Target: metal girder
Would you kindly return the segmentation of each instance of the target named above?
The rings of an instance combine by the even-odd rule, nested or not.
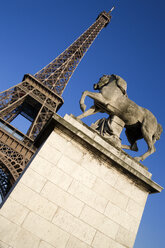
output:
[[[34,75],[40,81],[59,95],[63,95],[62,94],[70,78],[81,60],[95,39],[103,28],[110,22],[111,17],[108,12],[103,11],[98,17],[97,19],[83,34],[71,45],[61,54],[45,67]]]

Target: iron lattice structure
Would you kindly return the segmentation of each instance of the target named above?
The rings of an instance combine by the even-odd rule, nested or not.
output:
[[[45,85],[59,95],[63,95],[62,94],[68,82],[74,71],[86,52],[101,30],[110,22],[111,17],[108,12],[103,11],[98,17],[97,19],[83,34],[71,45],[61,54],[56,58],[49,64],[44,68],[35,74],[34,76],[39,80]]]
[[[70,78],[81,60],[99,33],[111,20],[110,12],[103,11],[92,25],[72,44],[61,54],[45,67],[33,76],[29,74],[25,75],[22,82],[5,91],[0,93],[0,191],[3,195],[7,193],[10,185],[11,185],[15,182],[26,166],[28,162],[36,150],[34,144],[37,137],[41,132],[44,126],[63,104],[63,100],[61,96]],[[11,125],[11,122],[20,114],[31,121],[31,125],[26,135],[22,133]]]

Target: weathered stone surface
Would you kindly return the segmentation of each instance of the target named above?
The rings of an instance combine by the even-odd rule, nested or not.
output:
[[[38,247],[39,243],[39,238],[36,237],[36,236],[15,224],[9,221],[5,218],[0,216],[0,239],[3,243],[2,242],[4,248],[6,247],[21,248]],[[10,246],[6,246],[7,243]]]
[[[55,215],[53,219],[53,223],[57,225],[57,226],[78,238],[86,243],[90,245],[92,241],[95,234],[96,230],[89,225],[87,224],[75,217],[65,211],[61,209],[59,209],[57,213]]]
[[[85,243],[81,241],[73,236],[70,236],[70,238],[66,246],[66,248],[89,248],[92,246],[89,246]]]
[[[109,202],[107,206],[105,211],[105,215],[113,221],[117,223],[121,226],[124,227],[128,230],[130,230],[132,225],[132,223],[134,219],[131,215],[122,209],[115,205]]]
[[[79,149],[79,148],[74,145],[72,144],[74,143],[68,143],[65,151],[64,154],[74,161],[78,163],[82,160],[83,156],[83,151]]]
[[[60,154],[62,153],[60,152],[64,152],[68,143],[68,138],[67,140],[65,135],[65,139],[62,135],[60,131],[60,134],[56,132],[52,132],[50,136],[48,138],[46,143],[50,146],[56,150],[57,150],[61,153],[58,153],[57,152],[53,154],[53,155],[57,153],[59,155]],[[44,149],[45,145],[45,143],[40,152],[42,152],[42,155],[45,156],[45,154],[42,149]]]
[[[81,219],[85,222],[92,226],[101,232],[113,239],[115,239],[117,233],[119,228],[119,225],[114,222],[105,216],[106,215],[101,214],[93,209],[87,206],[86,205],[82,212],[80,216],[80,220]]]
[[[4,216],[4,217],[13,222],[19,225],[21,225],[23,222],[25,218],[29,212],[29,209],[25,206],[24,206],[21,204],[17,202],[13,199],[10,197],[3,207],[0,211],[0,215]],[[14,211],[11,211],[12,210]]]
[[[41,241],[39,245],[39,248],[53,248],[55,247],[51,245],[44,241]]]
[[[112,167],[108,168],[107,165],[104,160],[102,162],[99,158],[92,156],[90,155],[92,154],[86,154],[81,162],[81,165],[93,174],[99,178],[100,178],[104,181],[112,186],[114,186],[116,182],[119,175],[119,171],[118,173],[115,169],[112,169]]]
[[[21,228],[15,236],[12,242],[11,243],[11,247],[18,248],[25,248],[34,247],[38,247],[40,239],[34,235],[30,232],[22,228]]]
[[[50,145],[48,144],[50,143],[47,143],[45,145],[44,143],[44,147],[43,145],[38,153],[38,155],[44,158],[45,160],[50,161],[51,161],[51,163],[55,165],[58,161],[61,155],[61,154],[58,149],[59,149],[58,145],[57,147],[52,146],[54,145]],[[63,146],[62,149],[65,149],[65,146]],[[55,144],[58,143],[58,139],[56,143],[55,141]],[[53,138],[49,139],[49,141],[50,142],[50,140]]]
[[[50,201],[63,208],[67,211],[76,216],[80,216],[79,215],[84,205],[84,203],[68,193],[59,188],[55,185],[52,183],[48,182],[44,187],[41,193],[42,196],[46,198]]]
[[[96,176],[95,176],[87,170],[81,166],[79,166],[79,164],[75,162],[66,156],[62,156],[57,165],[59,168],[74,178],[79,181],[83,184],[90,188],[92,187],[96,179]]]
[[[82,139],[90,145],[98,150],[99,150],[106,156],[113,160],[125,170],[133,175],[139,180],[139,179],[148,187],[149,191],[154,192],[159,192],[163,189],[149,178],[151,178],[151,173],[147,172],[143,165],[139,166],[140,164],[130,157],[124,152],[122,150],[118,150],[114,147],[106,142],[101,137],[96,135],[94,139],[97,137],[97,141],[95,142],[88,136],[87,136],[83,130],[83,124],[81,132],[74,127],[74,128],[67,123],[69,129],[74,132],[77,136],[77,137]],[[55,116],[56,119],[62,123],[60,124],[66,126],[65,117],[62,119],[59,118],[61,117]],[[104,145],[107,144],[109,148],[109,150],[106,149],[108,148]],[[79,120],[73,120],[76,122]],[[67,114],[66,117],[67,119]]]
[[[129,199],[126,210],[127,212],[139,220],[140,220],[143,212],[144,207],[143,207],[134,201],[135,200]]]
[[[27,187],[23,184],[19,183],[19,184],[12,193],[11,196],[11,198],[23,205],[27,208],[33,211],[46,219],[51,220],[55,212],[57,209],[57,205],[54,204],[41,196],[34,191]]]
[[[84,202],[88,205],[92,207],[98,211],[102,213],[104,212],[106,206],[108,201],[104,198],[88,188],[78,182],[79,181],[74,180],[70,187],[68,191],[70,193],[83,202]]]
[[[37,173],[33,170],[30,168],[29,168],[22,179],[21,178],[21,182],[30,188],[32,188],[34,191],[39,192],[40,192],[46,182],[46,179],[44,177]]]
[[[151,174],[143,167],[122,151],[117,149],[103,139],[93,130],[80,122],[69,116],[67,121],[59,116],[55,115],[54,120],[58,123],[55,129],[45,142],[40,150],[33,160],[7,200],[0,210],[0,241],[5,248],[30,248],[28,247],[46,248],[132,248],[135,239],[147,197],[149,192],[156,192],[161,191],[161,187],[151,180]]]
[[[141,205],[144,206],[145,203],[148,195],[146,191],[141,189],[136,185],[135,185],[133,181],[125,176],[121,175],[121,177],[116,181],[115,188],[117,189],[124,194],[127,195]]]
[[[133,247],[136,236],[135,233],[133,233],[122,227],[120,227],[117,234],[116,239],[116,241],[123,245],[125,247],[133,248],[131,247]]]
[[[31,212],[27,217],[24,222],[23,225],[24,228],[29,231],[35,235],[39,238],[49,243],[53,246],[57,248],[65,248],[67,242],[69,238],[69,234],[59,228],[55,225],[46,220],[38,215],[34,214],[36,213]]]
[[[108,200],[112,203],[120,207],[121,208],[125,209],[128,203],[128,196],[115,189],[115,187],[113,187],[107,183],[102,180],[98,178],[97,179],[93,187],[93,190],[104,197],[104,198]]]
[[[67,190],[73,179],[73,178],[68,175],[62,171],[62,170],[57,167],[57,164],[53,164],[48,161],[45,161],[44,158],[37,156],[37,157],[34,161],[34,163],[32,163],[32,167],[34,171],[35,171],[39,174],[43,176],[43,177],[57,185],[61,188],[65,190]]]
[[[106,236],[102,233],[101,232],[97,232],[93,242],[92,245],[93,248],[104,248],[102,247],[107,248],[125,248],[125,246],[124,246],[110,238]]]
[[[13,241],[17,235],[17,234],[20,230],[21,228],[17,225],[13,223],[4,217],[2,216],[0,216],[0,240],[5,243],[9,245],[11,245]]]

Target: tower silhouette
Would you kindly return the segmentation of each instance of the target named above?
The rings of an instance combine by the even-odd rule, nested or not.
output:
[[[24,76],[22,82],[5,91],[0,93],[0,194],[3,199],[13,184],[18,178],[35,152],[38,148],[35,142],[38,136],[42,131],[44,126],[59,109],[63,105],[63,100],[61,96],[69,80],[77,66],[99,33],[111,20],[110,11],[108,12],[103,11],[92,25],[73,43],[62,53],[49,64],[34,75],[26,74]],[[19,115],[21,115],[30,121],[31,125],[26,134],[23,133],[11,125],[11,122]]]

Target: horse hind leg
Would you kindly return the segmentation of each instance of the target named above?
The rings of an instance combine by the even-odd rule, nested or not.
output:
[[[122,145],[121,148],[124,149],[135,151],[137,152],[138,151],[137,142],[136,142],[132,145]]]
[[[150,155],[156,151],[154,144],[156,140],[152,137],[154,136],[148,132],[146,128],[142,127],[142,129],[143,137],[146,142],[148,146],[148,148],[147,152],[142,155],[139,157],[135,157],[136,160],[139,161],[141,160],[142,161],[148,157]]]
[[[137,152],[138,150],[137,141],[134,137],[133,135],[132,137],[132,133],[129,133],[127,129],[126,129],[125,133],[128,141],[130,144],[131,145],[122,145],[122,148],[125,149],[135,151]]]

